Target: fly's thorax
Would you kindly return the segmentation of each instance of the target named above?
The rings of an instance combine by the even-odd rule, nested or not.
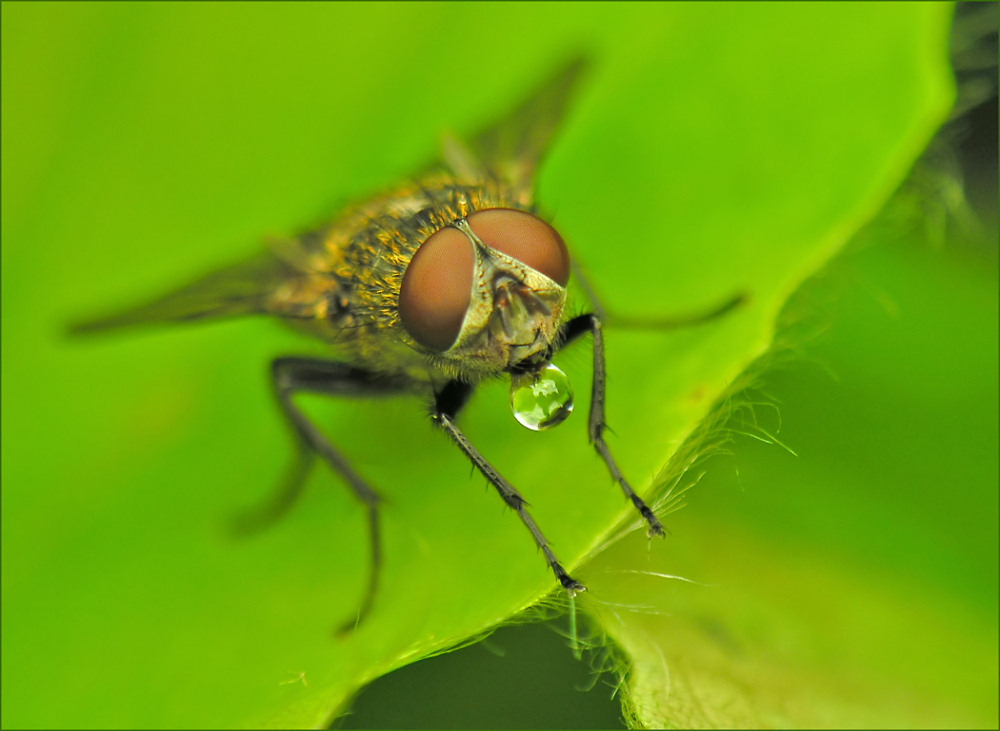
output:
[[[430,236],[415,253],[402,279],[399,298],[399,313],[402,326],[419,347],[450,369],[469,378],[525,369],[547,361],[563,321],[570,268],[568,252],[559,234],[548,224],[527,211],[500,208],[480,210],[450,223]]]
[[[447,173],[434,173],[386,191],[381,195],[348,208],[327,226],[284,243],[275,254],[298,272],[296,287],[304,294],[308,290],[309,310],[293,324],[331,343],[341,357],[361,367],[384,372],[399,372],[423,369],[427,374],[453,378],[461,375],[455,368],[419,347],[400,322],[398,305],[401,283],[415,253],[425,241],[446,226],[481,209],[518,206],[515,194],[507,187],[495,182],[471,185]]]
[[[312,284],[311,315],[298,325],[332,343],[350,362],[383,372],[424,371],[429,378],[455,378],[471,382],[506,372],[522,372],[539,368],[548,360],[564,318],[570,257],[560,236],[550,225],[531,213],[517,191],[496,181],[473,186],[445,173],[426,177],[347,210],[318,235],[298,237],[292,250],[280,252]]]

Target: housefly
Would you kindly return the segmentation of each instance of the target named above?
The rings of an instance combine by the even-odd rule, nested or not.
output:
[[[297,452],[284,485],[264,515],[277,517],[293,503],[316,456],[341,476],[367,511],[371,569],[356,623],[368,613],[376,596],[381,558],[379,522],[380,494],[295,404],[298,392],[354,397],[406,391],[429,399],[431,417],[518,515],[562,587],[572,595],[585,588],[566,571],[527,509],[523,497],[463,434],[456,419],[478,383],[503,374],[510,378],[512,411],[520,423],[536,431],[560,424],[574,407],[568,379],[551,361],[559,350],[587,334],[592,338],[593,372],[588,435],[617,485],[646,521],[650,535],[663,535],[660,521],[624,478],[604,439],[605,366],[601,311],[570,317],[565,306],[572,261],[562,237],[535,208],[534,176],[584,70],[583,60],[573,60],[541,84],[517,108],[464,143],[448,139],[440,160],[412,179],[347,209],[325,226],[269,244],[267,249],[239,264],[215,272],[146,305],[71,327],[74,333],[91,333],[146,323],[187,321],[255,314],[269,314],[332,345],[337,359],[279,357],[271,363],[271,379],[278,403],[296,438]]]

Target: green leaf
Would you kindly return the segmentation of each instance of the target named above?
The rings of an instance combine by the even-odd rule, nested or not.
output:
[[[302,502],[283,523],[256,538],[236,541],[224,532],[227,518],[272,490],[290,448],[267,390],[266,363],[275,355],[323,350],[263,322],[232,323],[83,345],[59,339],[60,324],[111,304],[142,298],[248,252],[259,235],[286,233],[416,169],[445,129],[472,130],[501,111],[581,43],[594,50],[594,72],[542,172],[541,201],[613,311],[665,315],[702,310],[747,292],[748,304],[707,326],[666,332],[607,329],[611,446],[625,472],[642,491],[747,367],[770,346],[776,315],[793,289],[825,263],[883,203],[945,115],[951,95],[945,62],[947,5],[635,5],[623,6],[365,5],[3,5],[3,374],[4,726],[302,726],[322,724],[365,682],[401,665],[461,643],[531,606],[554,586],[528,535],[409,398],[357,403],[308,402],[307,408],[356,467],[384,492],[385,568],[374,614],[345,640],[331,630],[356,609],[366,580],[365,516],[334,477],[318,469]],[[531,434],[512,421],[503,383],[480,390],[462,417],[467,436],[524,493],[561,559],[574,567],[631,515],[586,440],[585,419],[577,415],[557,430]],[[591,356],[581,343],[558,360],[584,394]],[[638,679],[651,657],[634,643],[636,628],[607,626],[633,656]],[[601,585],[595,562],[580,568],[595,597],[613,603],[620,588]],[[633,703],[656,696],[633,685]]]

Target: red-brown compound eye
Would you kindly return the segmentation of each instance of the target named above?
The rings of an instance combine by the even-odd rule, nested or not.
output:
[[[439,352],[447,350],[457,339],[470,302],[474,267],[474,255],[471,242],[460,230],[450,227],[446,227],[434,233],[418,248],[404,274],[399,294],[399,314],[405,329],[421,345]]]
[[[567,284],[570,272],[569,254],[561,237],[550,225],[533,215],[522,211],[507,209],[486,209],[474,213],[468,217],[469,226],[485,244],[525,264],[563,286]]]

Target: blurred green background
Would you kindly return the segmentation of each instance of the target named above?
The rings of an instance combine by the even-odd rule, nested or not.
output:
[[[193,534],[187,555],[159,556],[143,548],[164,538],[174,551],[185,531],[206,531],[269,490],[286,442],[263,383],[264,364],[277,353],[308,350],[295,336],[261,324],[186,330],[85,345],[61,341],[62,322],[149,294],[246,253],[261,234],[290,231],[418,166],[445,127],[481,122],[567,53],[583,44],[604,64],[603,89],[641,85],[645,68],[669,48],[693,72],[678,85],[712,79],[711,38],[676,38],[684,13],[701,15],[700,27],[732,32],[728,6],[675,13],[666,6],[327,5],[3,4],[3,550],[3,726],[129,724],[129,699],[114,708],[93,688],[150,673],[165,689],[158,708],[145,698],[145,718],[176,718],[187,676],[227,672],[181,650],[193,642],[214,643],[213,654],[243,657],[244,647],[215,629],[240,604],[217,599],[211,573],[231,566],[198,550],[207,537]],[[934,236],[905,216],[902,226],[872,226],[859,245],[798,296],[786,313],[818,336],[791,333],[792,350],[760,382],[768,400],[779,403],[781,440],[800,456],[739,436],[730,455],[714,457],[685,510],[670,518],[670,551],[684,575],[710,586],[740,573],[750,586],[772,573],[757,560],[768,551],[876,582],[929,616],[901,627],[933,628],[943,615],[955,622],[932,638],[916,636],[910,662],[951,680],[942,691],[954,704],[926,722],[996,726],[997,516],[997,237]],[[484,645],[416,664],[378,682],[361,695],[343,726],[612,726],[621,715],[607,682],[576,661],[551,627],[505,628]],[[607,198],[609,211],[627,210],[647,182],[670,172],[646,170],[641,154],[630,154],[615,176],[555,176],[546,203],[573,224],[575,190]],[[246,548],[263,573],[281,567],[289,586],[329,586],[329,565],[319,561],[287,565],[300,543],[283,532]],[[592,170],[616,156],[616,146],[635,153],[664,142],[601,127],[602,121],[645,117],[650,108],[593,109],[575,139],[601,142]],[[155,668],[86,619],[113,615],[125,639],[139,626],[163,626],[163,665]],[[338,503],[315,491],[295,530],[322,536]],[[703,301],[694,277],[657,299],[665,306]],[[140,587],[178,584],[184,562],[200,568],[177,597]],[[172,620],[182,615],[202,624],[194,637],[171,637]],[[815,625],[781,641],[796,649],[816,647]],[[872,643],[857,667],[884,653],[876,639],[887,623],[872,620]],[[180,712],[221,726],[238,722],[195,707]],[[779,429],[775,411],[763,406],[755,412],[768,432]],[[606,240],[620,229],[613,212],[593,238]],[[197,615],[198,597],[212,596],[220,614]],[[263,613],[285,617],[280,586]],[[217,485],[191,520],[190,497]],[[276,668],[292,690],[301,667]],[[393,419],[420,408],[404,403],[386,407]],[[448,445],[429,452],[420,468],[431,470]],[[670,110],[689,125],[705,110]],[[378,462],[381,451],[360,445],[362,461]],[[460,53],[483,34],[482,55]],[[720,179],[720,202],[739,183]],[[671,192],[682,207],[687,189],[681,180]],[[476,485],[473,500],[494,500]]]

